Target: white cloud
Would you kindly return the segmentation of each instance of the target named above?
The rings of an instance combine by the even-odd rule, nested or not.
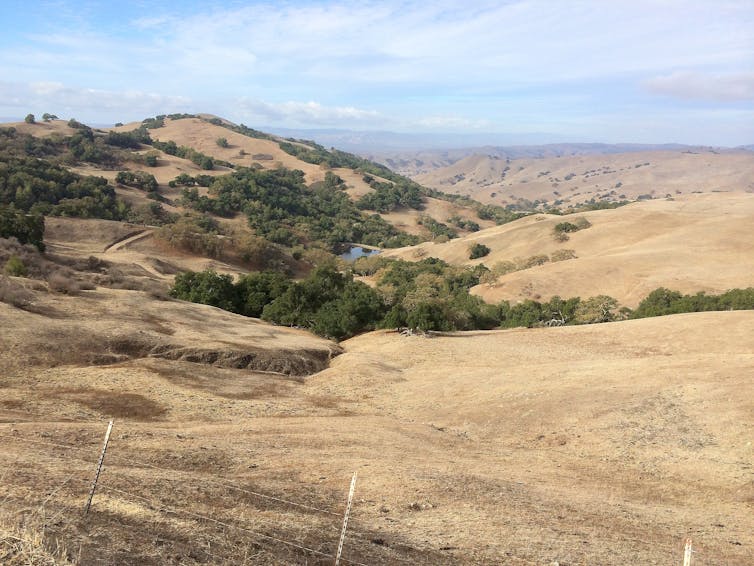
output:
[[[132,90],[122,92],[93,89],[72,88],[58,82],[44,82],[22,83],[0,82],[0,108],[5,113],[23,111],[50,111],[62,116],[69,116],[74,112],[80,119],[101,120],[103,116],[117,114],[122,120],[133,119],[140,119],[153,114],[185,110],[192,104],[189,98],[181,96],[169,96]]]
[[[682,99],[726,102],[743,101],[754,102],[754,72],[729,74],[706,74],[695,72],[675,72],[670,74],[653,78],[647,81],[645,85],[650,92]]]
[[[342,122],[355,123],[363,123],[376,122],[383,119],[378,112],[371,110],[366,110],[348,106],[340,107],[326,106],[314,101],[305,102],[291,101],[279,103],[270,103],[259,100],[249,99],[241,99],[237,102],[241,113],[247,118],[285,123],[291,123],[313,125],[330,125]]]

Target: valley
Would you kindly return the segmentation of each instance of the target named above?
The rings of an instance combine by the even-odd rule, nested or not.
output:
[[[3,187],[13,187],[12,229],[31,243],[0,239],[0,470],[0,561],[37,564],[332,564],[336,556],[351,475],[359,472],[341,564],[681,564],[686,537],[695,541],[695,564],[749,565],[754,559],[754,402],[754,312],[751,307],[631,319],[630,313],[657,287],[710,296],[753,286],[754,250],[749,235],[754,217],[750,153],[684,154],[678,152],[526,158],[501,191],[531,202],[511,210],[480,191],[481,173],[448,186],[437,169],[438,185],[416,185],[379,165],[299,140],[283,140],[209,115],[163,118],[163,124],[132,134],[145,141],[126,148],[106,143],[141,128],[140,123],[90,131],[60,122],[6,125],[3,167],[27,167]],[[223,310],[216,287],[197,287],[198,302],[178,301],[171,289],[178,275],[190,271],[237,283],[266,269],[285,277],[290,301],[338,277],[347,278],[341,294],[379,299],[379,317],[349,326],[339,337],[320,330],[363,315],[335,299],[323,305],[290,302],[304,313],[295,323],[278,323]],[[541,320],[505,329],[504,309],[529,302],[605,296],[616,300],[607,323],[569,319],[550,329]],[[91,511],[82,515],[108,420],[114,429]],[[335,259],[341,245],[369,244],[381,253],[352,264]],[[121,172],[153,174],[153,190],[115,181]],[[404,327],[390,322],[424,309],[448,315]],[[629,204],[598,210],[578,207],[593,199],[614,203],[624,192]],[[44,211],[43,252],[34,246],[33,219]],[[554,215],[553,182],[573,197]],[[499,166],[476,159],[450,167],[480,166],[489,181]],[[70,157],[77,147],[113,161],[108,164]],[[592,178],[564,179],[575,163]],[[440,188],[473,196],[474,201],[431,191]],[[519,183],[536,170],[549,171],[537,182]],[[159,148],[172,140],[187,158]],[[284,151],[286,142],[306,151],[297,155]],[[272,290],[255,288],[271,306]],[[28,150],[42,151],[46,170]],[[475,243],[489,249],[471,259]]]

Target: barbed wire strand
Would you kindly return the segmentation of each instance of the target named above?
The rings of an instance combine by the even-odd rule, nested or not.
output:
[[[235,529],[260,537],[264,538],[314,554],[329,558],[335,558],[335,556],[306,546],[252,530],[246,527],[224,522],[214,518],[190,511],[176,509],[166,506],[161,503],[157,504],[148,498],[123,490],[109,486],[105,483],[100,483],[98,487],[129,497],[144,501],[158,511],[177,515],[182,514],[199,519],[214,523],[228,528]],[[345,562],[359,566],[367,566],[367,565],[353,560],[341,559]]]
[[[228,489],[232,489],[261,498],[270,500],[305,509],[340,517],[341,513],[336,512],[262,493],[251,490],[229,483],[224,482],[202,475],[200,479]],[[163,471],[172,474],[191,475],[186,472],[135,460],[115,453],[111,450],[108,454],[107,461],[112,464],[112,459],[126,460],[131,464],[135,465]],[[0,435],[0,438],[4,438],[17,441],[27,441],[37,444],[82,451],[87,449],[78,446],[55,443],[19,437]]]

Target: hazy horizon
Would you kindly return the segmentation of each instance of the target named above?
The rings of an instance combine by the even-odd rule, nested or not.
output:
[[[480,1],[459,8],[456,2],[425,3],[389,1],[352,4],[338,1],[240,2],[159,1],[117,4],[64,0],[29,2],[10,0],[0,6],[5,31],[0,40],[0,116],[50,113],[91,123],[128,122],[167,112],[211,113],[257,128],[336,129],[436,136],[502,136],[545,143],[569,142],[679,144],[734,147],[754,143],[754,8],[750,2],[580,2],[554,3],[542,0]]]

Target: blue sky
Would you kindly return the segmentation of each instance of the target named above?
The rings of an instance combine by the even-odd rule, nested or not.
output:
[[[94,123],[128,122],[160,113],[210,112],[253,127],[338,128],[408,132],[501,132],[526,134],[546,132],[556,140],[734,145],[754,143],[754,1],[616,0],[405,1],[357,2],[317,1],[261,2],[4,0],[0,1],[0,117],[15,117],[46,112]]]

